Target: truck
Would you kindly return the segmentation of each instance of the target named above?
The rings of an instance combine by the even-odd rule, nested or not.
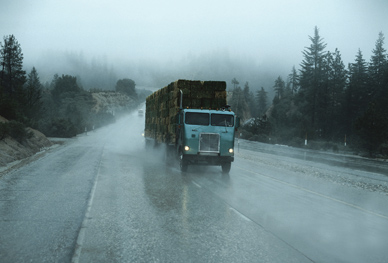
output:
[[[151,145],[156,146],[162,144],[166,144],[166,155],[168,159],[178,160],[181,171],[186,172],[189,165],[212,165],[221,166],[222,172],[228,174],[231,168],[231,164],[234,160],[234,150],[235,134],[240,124],[240,120],[227,104],[226,82],[222,81],[202,81],[184,80],[180,79],[153,93],[146,98],[145,123],[144,137],[147,145]]]

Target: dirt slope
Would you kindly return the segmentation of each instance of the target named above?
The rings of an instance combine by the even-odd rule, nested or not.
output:
[[[42,150],[53,145],[53,143],[46,138],[42,133],[34,129],[28,128],[28,130],[32,132],[33,136],[21,143],[18,142],[9,136],[1,140],[0,141],[0,167],[5,166],[9,163],[29,157]],[[0,116],[0,122],[7,122],[7,120]]]

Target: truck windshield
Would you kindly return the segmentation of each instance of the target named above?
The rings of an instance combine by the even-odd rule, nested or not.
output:
[[[208,126],[209,124],[209,114],[207,113],[203,113],[187,112],[185,115],[185,122],[186,124],[195,125],[204,125]]]
[[[234,117],[233,115],[225,114],[212,114],[211,117],[211,125],[214,126],[218,126],[233,127],[234,123]]]

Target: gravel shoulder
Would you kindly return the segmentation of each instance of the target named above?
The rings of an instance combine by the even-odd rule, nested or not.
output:
[[[272,152],[268,153],[263,152],[260,157],[255,154],[249,152],[257,152],[253,150],[244,149],[235,155],[258,164],[262,163],[262,164],[279,167],[285,170],[294,172],[298,174],[316,178],[318,180],[327,181],[340,186],[345,186],[382,194],[384,195],[388,195],[388,178],[387,174],[366,171],[353,168],[349,163],[344,165],[343,167],[334,165],[330,165],[316,161],[301,160],[301,159],[277,155]],[[388,166],[385,162],[381,162],[383,166]],[[359,163],[364,161],[360,157]],[[333,156],[336,158],[340,158],[340,156]]]

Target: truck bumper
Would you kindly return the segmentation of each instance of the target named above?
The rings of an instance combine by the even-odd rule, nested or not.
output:
[[[189,164],[209,165],[221,165],[226,163],[230,163],[234,161],[234,157],[232,156],[219,156],[205,155],[201,155],[197,154],[199,155],[184,155],[184,157],[185,161]]]

